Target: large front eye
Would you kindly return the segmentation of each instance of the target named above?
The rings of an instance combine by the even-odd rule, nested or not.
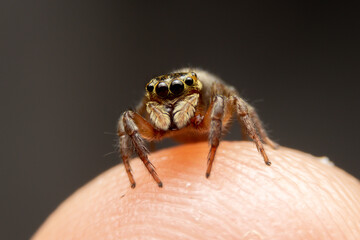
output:
[[[166,83],[164,82],[160,82],[156,87],[156,91],[157,95],[159,95],[161,97],[166,97],[168,93],[168,87]]]
[[[184,89],[184,85],[182,81],[178,80],[174,80],[174,82],[173,80],[170,86],[170,90],[173,94],[178,95],[182,93]]]

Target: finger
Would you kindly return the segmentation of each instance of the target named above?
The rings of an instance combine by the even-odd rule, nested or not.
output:
[[[190,144],[157,152],[150,155],[150,159],[154,164],[160,177],[164,184],[164,188],[158,188],[138,158],[131,162],[137,184],[136,189],[131,189],[123,165],[117,166],[104,173],[79,190],[68,199],[48,218],[32,239],[318,239],[356,239],[360,234],[360,186],[359,181],[336,167],[323,163],[317,158],[311,155],[283,147],[276,151],[266,146],[266,151],[273,163],[271,167],[266,166],[252,142],[222,142],[218,149],[211,175],[208,179],[204,177],[208,147],[206,143]]]

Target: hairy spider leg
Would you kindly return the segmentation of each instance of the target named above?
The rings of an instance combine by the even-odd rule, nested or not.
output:
[[[249,105],[247,105],[248,110],[250,117],[252,120],[262,140],[268,145],[274,149],[277,149],[279,146],[276,142],[272,141],[268,136],[258,115],[253,107]]]
[[[206,175],[207,179],[210,175],[216,152],[219,145],[220,140],[222,132],[222,121],[224,116],[225,108],[225,102],[224,98],[219,96],[215,96],[213,101],[209,109],[208,108],[208,113],[210,112],[211,114],[205,114],[205,123],[210,117],[210,126],[209,141],[211,146],[210,149],[208,156],[207,168],[206,173]]]
[[[159,187],[162,187],[163,185],[155,170],[155,168],[148,158],[148,154],[149,152],[146,147],[143,139],[141,135],[150,137],[155,135],[155,131],[149,122],[148,123],[145,119],[135,112],[129,110],[124,113],[119,121],[118,133],[120,137],[120,146],[121,155],[123,159],[126,171],[128,175],[132,189],[136,186],[131,170],[128,160],[129,158],[126,142],[121,140],[122,136],[124,135],[126,141],[126,137],[130,138],[132,144],[137,154],[142,161],[149,172],[157,183]],[[137,127],[141,125],[141,128]]]
[[[135,181],[133,176],[131,167],[129,163],[129,159],[131,156],[133,152],[133,150],[130,137],[127,135],[122,135],[120,136],[119,137],[119,149],[125,168],[132,188],[134,188],[136,185]]]
[[[251,113],[249,112],[248,105],[244,100],[237,96],[234,96],[235,100],[237,115],[239,121],[245,129],[247,131],[247,135],[254,141],[258,150],[261,154],[263,157],[265,164],[269,166],[271,165],[271,163],[266,153],[265,152],[264,148],[259,136],[258,135],[252,118],[251,117]],[[259,132],[263,131],[263,134],[265,131],[260,124],[258,128],[260,127]]]

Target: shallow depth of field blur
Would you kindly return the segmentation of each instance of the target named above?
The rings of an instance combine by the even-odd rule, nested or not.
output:
[[[333,3],[315,4],[311,2],[290,3],[286,1],[261,3],[252,1],[235,5],[191,2],[87,1],[5,1],[0,4],[0,19],[1,33],[0,46],[1,162],[0,239],[28,239],[50,213],[68,196],[78,188],[105,170],[121,162],[114,150],[116,121],[122,112],[136,105],[143,95],[146,82],[153,77],[183,66],[197,66],[213,72],[238,89],[242,96],[256,107],[272,138],[281,144],[320,156],[326,155],[338,166],[360,178],[359,145],[360,120],[358,87],[359,75],[359,32],[357,22],[358,14],[353,6]],[[241,140],[239,126],[235,125],[225,139]]]

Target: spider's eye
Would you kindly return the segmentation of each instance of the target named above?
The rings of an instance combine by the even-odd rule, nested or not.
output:
[[[174,80],[174,82],[173,80],[170,86],[170,90],[173,94],[178,95],[183,92],[184,88],[184,85],[182,81],[178,80]]]
[[[158,95],[161,97],[166,97],[168,93],[168,87],[166,83],[164,82],[159,82],[161,83],[157,84],[156,89],[157,96]]]
[[[185,84],[187,84],[189,86],[193,85],[193,79],[191,77],[187,77],[185,80]]]
[[[154,86],[152,85],[147,85],[146,89],[147,89],[148,92],[152,92],[154,88]]]

